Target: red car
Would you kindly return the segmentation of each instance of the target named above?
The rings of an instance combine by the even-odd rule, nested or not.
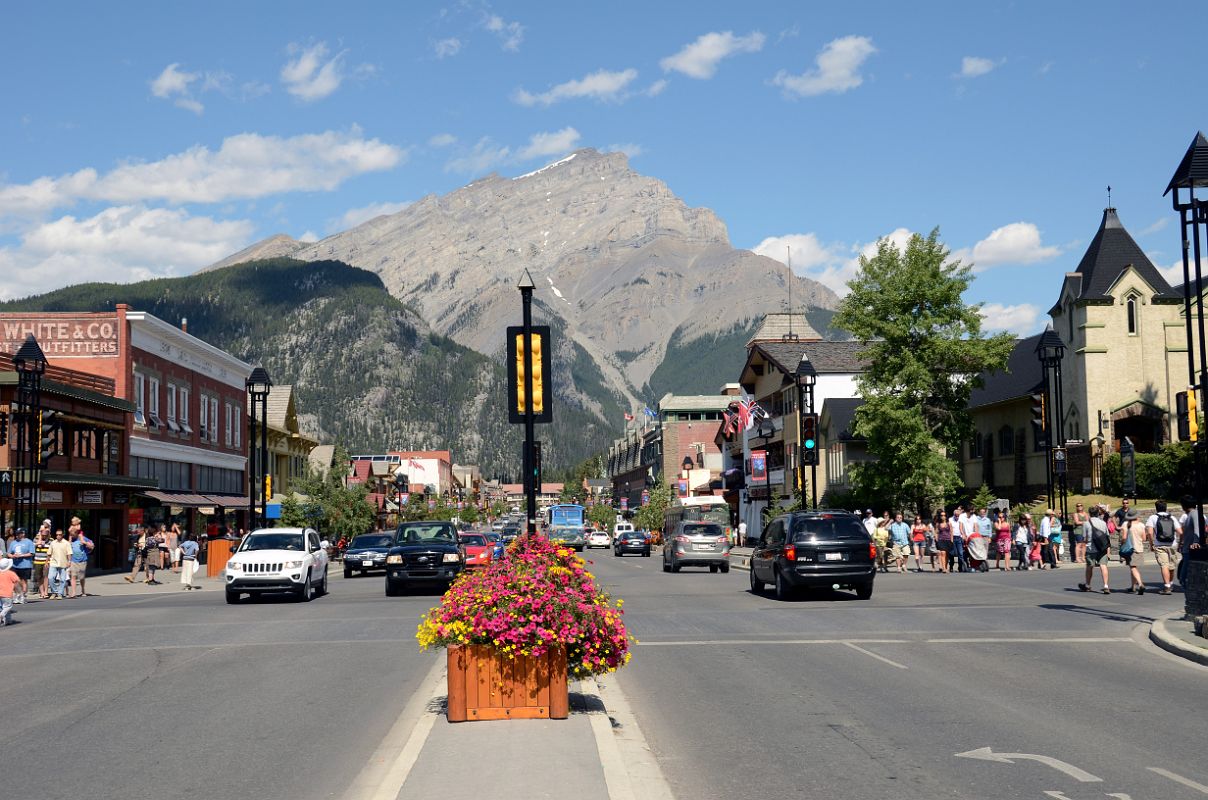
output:
[[[466,554],[466,568],[484,567],[490,564],[492,557],[493,545],[481,534],[461,534],[459,538]]]

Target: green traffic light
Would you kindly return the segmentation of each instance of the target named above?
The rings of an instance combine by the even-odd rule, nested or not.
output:
[[[805,448],[811,450],[815,448],[816,444],[815,440],[811,438],[805,440]]]

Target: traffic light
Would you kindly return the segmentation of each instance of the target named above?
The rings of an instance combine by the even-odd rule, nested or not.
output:
[[[6,411],[0,411],[0,446],[4,446],[8,444],[9,426],[9,413]]]
[[[802,464],[807,465],[815,465],[819,463],[818,452],[818,414],[807,414],[802,417],[802,433],[801,442]]]
[[[38,465],[44,469],[51,457],[57,455],[57,432],[58,424],[55,420],[60,412],[49,410],[39,410],[38,415],[38,439],[39,443],[38,454]]]
[[[1179,392],[1175,394],[1178,437],[1180,441],[1190,441],[1190,431],[1188,409],[1188,392]]]
[[[1198,442],[1198,411],[1197,392],[1195,387],[1190,387],[1186,393],[1188,441],[1194,442]]]
[[[1043,446],[1047,444],[1047,419],[1045,394],[1042,392],[1030,394],[1031,402],[1032,423],[1036,430],[1037,441]]]
[[[532,326],[528,342],[532,367],[531,382],[532,387],[531,410],[536,423],[546,423],[552,421],[549,377],[551,372],[551,343],[549,326]],[[524,422],[526,412],[531,409],[528,402],[525,364],[526,358],[526,344],[523,326],[509,326],[507,330],[509,389],[509,421],[513,423]]]
[[[266,502],[271,499],[273,494],[272,485],[272,475],[265,475],[264,480],[264,499]]]

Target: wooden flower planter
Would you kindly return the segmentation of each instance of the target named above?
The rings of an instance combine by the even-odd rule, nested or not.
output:
[[[539,658],[518,655],[511,659],[489,646],[473,645],[449,647],[447,652],[448,722],[503,719],[567,718],[569,707],[566,649],[560,647]]]

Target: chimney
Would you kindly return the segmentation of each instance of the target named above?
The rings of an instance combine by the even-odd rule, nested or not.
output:
[[[186,317],[181,317],[180,327],[182,331],[187,333],[187,328],[188,322]]]

